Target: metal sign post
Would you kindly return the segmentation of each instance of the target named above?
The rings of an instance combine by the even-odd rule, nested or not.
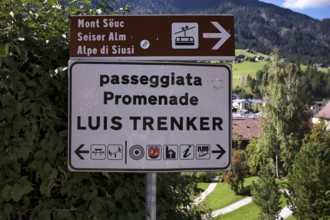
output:
[[[146,178],[145,182],[146,186],[146,196],[145,201],[146,205],[146,220],[156,220],[156,193],[157,189],[156,185],[157,179],[156,181],[157,175],[157,173],[146,173]]]

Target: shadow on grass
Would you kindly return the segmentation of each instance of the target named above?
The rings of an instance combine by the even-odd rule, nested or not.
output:
[[[197,187],[196,189],[195,187],[195,192],[197,195],[203,193],[204,191],[204,189]]]
[[[244,187],[245,188],[239,190],[237,194],[237,195],[244,196],[252,196],[251,191],[251,186],[248,186]]]

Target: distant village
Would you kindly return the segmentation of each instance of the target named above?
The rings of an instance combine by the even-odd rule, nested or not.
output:
[[[262,115],[262,106],[264,106],[264,101],[259,99],[242,99],[236,94],[232,94],[232,122],[233,140],[241,140],[245,146],[247,145],[253,136],[258,137],[261,131],[260,118]],[[312,124],[318,124],[321,120],[325,120],[327,124],[327,130],[330,131],[330,100],[324,105],[322,101],[315,101],[310,108],[311,114],[313,115],[311,119]]]
[[[262,108],[264,105],[264,101],[260,99],[244,99],[240,98],[238,94],[232,94],[232,120],[233,140],[240,140],[244,143],[245,147],[249,142],[253,136],[258,137],[261,131],[260,118],[262,114]],[[316,124],[323,120],[327,121],[327,130],[330,131],[330,99],[327,104],[324,105],[324,102],[320,101],[315,101],[310,108],[311,114],[313,115],[311,119],[312,124]],[[245,49],[246,52],[256,55],[256,56],[248,58],[243,55],[239,55],[235,57],[234,63],[240,63],[248,60],[249,61],[257,62],[258,61],[269,61],[269,58],[265,58],[264,56],[258,56],[256,50],[252,49]],[[326,66],[321,63],[316,63],[312,66],[320,68],[325,68]],[[284,63],[288,60],[285,58],[280,58],[279,61],[280,63]],[[330,69],[330,65],[328,68]]]

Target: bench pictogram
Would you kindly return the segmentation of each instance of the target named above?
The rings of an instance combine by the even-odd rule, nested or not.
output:
[[[106,158],[106,146],[102,144],[92,144],[91,147],[91,159],[94,160],[105,160]]]

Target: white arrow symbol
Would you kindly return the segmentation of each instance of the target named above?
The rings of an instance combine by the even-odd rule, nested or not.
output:
[[[217,50],[229,39],[231,35],[217,22],[215,21],[210,22],[219,30],[219,33],[203,33],[203,38],[219,38],[220,40],[213,46],[212,50]]]

